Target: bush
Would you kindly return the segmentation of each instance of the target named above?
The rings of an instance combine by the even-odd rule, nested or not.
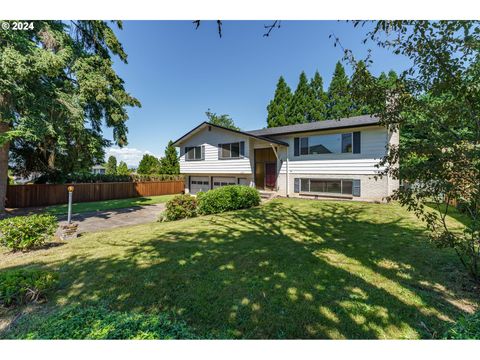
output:
[[[163,215],[166,221],[172,221],[181,219],[186,218],[191,218],[197,216],[197,200],[195,197],[188,195],[177,195],[171,200],[166,203],[166,209]]]
[[[446,339],[458,339],[456,340],[465,339],[465,340],[470,339],[480,340],[480,310],[475,313],[470,315],[463,316],[457,321],[453,327],[448,330],[445,336]]]
[[[260,197],[258,191],[255,189],[250,187],[239,185],[228,185],[230,186],[225,186],[202,193],[198,197],[198,212],[203,215],[220,213],[233,210],[249,208],[260,204]]]
[[[45,299],[45,292],[55,287],[58,283],[58,275],[54,273],[47,271],[31,269],[23,269],[19,270],[8,270],[0,273],[0,304],[4,306],[18,305],[30,302],[36,302]]]
[[[70,305],[45,317],[26,317],[20,320],[10,333],[6,334],[5,338],[30,339],[193,339],[197,338],[184,322],[177,320],[174,316],[165,313],[157,314],[148,314],[133,312],[125,312],[113,311],[105,306],[74,306]]]
[[[0,220],[0,244],[12,250],[26,250],[43,244],[51,238],[57,229],[57,220],[53,215],[39,214],[41,215],[19,216]]]

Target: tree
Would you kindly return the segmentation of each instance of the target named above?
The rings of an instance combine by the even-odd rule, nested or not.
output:
[[[313,78],[311,80],[309,85],[310,87],[310,97],[308,101],[309,110],[308,111],[307,120],[310,122],[318,121],[327,119],[327,103],[328,99],[326,94],[323,88],[323,80],[318,71],[316,71]]]
[[[480,21],[378,21],[365,39],[370,39],[380,46],[408,59],[412,65],[401,73],[393,86],[387,86],[387,81],[376,81],[369,77],[365,77],[359,94],[378,116],[383,124],[393,131],[407,127],[414,136],[401,143],[401,147],[393,147],[380,164],[386,167],[382,174],[399,178],[398,162],[401,158],[401,175],[405,185],[395,192],[393,197],[424,221],[433,242],[440,247],[448,247],[454,249],[463,265],[475,281],[480,282],[480,91],[478,84],[480,76]],[[447,218],[454,203],[464,214],[463,228],[456,227]],[[345,51],[346,58],[355,63],[352,51]]]
[[[140,174],[158,174],[160,171],[160,162],[155,156],[148,154],[144,154],[141,160],[137,169],[137,173]]]
[[[305,123],[309,121],[309,115],[311,95],[311,91],[306,74],[302,71],[300,75],[298,84],[287,111],[287,124],[294,124]]]
[[[106,164],[105,165],[105,173],[108,175],[113,175],[117,174],[117,160],[115,156],[111,155],[108,159]]]
[[[355,98],[355,94],[363,93],[364,89],[361,88],[364,83],[363,79],[368,78],[372,79],[369,81],[374,81],[373,76],[369,71],[364,61],[358,61],[355,65],[355,67],[350,83],[349,82],[350,89],[349,93],[351,97],[352,101],[352,108],[349,116],[366,115],[371,114],[372,110],[368,104],[364,101],[362,97]],[[382,76],[378,81],[386,81],[384,85],[388,88],[389,84],[388,78],[384,80]],[[355,87],[361,87],[358,89]]]
[[[129,170],[127,165],[124,161],[120,161],[120,162],[117,168],[116,174],[119,175],[128,175],[130,174],[130,170]]]
[[[228,114],[216,115],[218,114],[211,112],[209,108],[205,113],[209,122],[215,125],[221,126],[227,128],[235,130],[240,130],[235,124],[233,120]]]
[[[349,84],[349,80],[346,74],[345,69],[341,63],[337,62],[328,90],[327,97],[328,95],[327,116],[328,119],[336,119],[348,117],[352,115],[353,106],[353,102],[350,91]]]
[[[180,168],[179,159],[176,148],[173,145],[173,141],[170,140],[165,150],[165,155],[160,161],[160,174],[170,174],[175,175],[180,173]]]
[[[10,145],[15,155],[15,160],[23,164],[23,171],[29,171],[28,166],[38,160],[42,163],[39,167],[53,172],[65,166],[75,169],[79,167],[87,168],[102,158],[104,146],[109,142],[102,137],[102,125],[113,128],[114,142],[121,147],[127,143],[127,128],[125,123],[128,118],[126,106],[140,106],[140,102],[125,91],[123,81],[113,70],[113,55],[126,63],[127,56],[113,31],[105,21],[34,21],[33,29],[22,31],[10,31],[0,30],[0,194],[0,211],[4,211]],[[72,161],[78,155],[79,163],[72,165]],[[122,22],[115,22],[120,28]]]
[[[280,76],[279,80],[278,80],[273,101],[272,99],[267,107],[268,116],[267,114],[267,127],[276,127],[281,126],[288,125],[287,117],[287,113],[292,97],[291,89],[289,87],[282,76]]]

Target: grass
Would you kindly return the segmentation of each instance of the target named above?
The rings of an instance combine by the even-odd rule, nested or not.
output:
[[[325,202],[308,200],[278,199],[258,208],[168,223],[154,223],[85,235],[62,245],[29,253],[0,254],[0,269],[31,267],[57,270],[60,275],[60,289],[49,297],[48,303],[23,315],[9,331],[0,332],[0,337],[42,337],[35,325],[53,318],[66,306],[103,304],[113,311],[128,314],[173,314],[199,337],[220,338],[392,338],[397,339],[440,338],[458,317],[474,310],[478,305],[479,294],[472,291],[472,285],[452,251],[436,248],[428,242],[422,226],[415,217],[397,204],[373,204],[350,202]],[[13,309],[4,314],[5,319],[17,316]],[[452,224],[462,226],[452,218]]]
[[[137,206],[154,205],[152,204],[165,203],[171,199],[176,195],[164,195],[160,196],[141,197],[133,198],[121,199],[92,202],[72,203],[72,212],[77,214],[86,212],[105,211],[115,209],[127,208]],[[45,211],[53,215],[64,215],[68,213],[68,208],[66,204],[62,205],[55,205],[46,207]]]

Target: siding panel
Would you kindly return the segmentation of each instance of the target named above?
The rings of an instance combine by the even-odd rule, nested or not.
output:
[[[184,174],[203,174],[207,173],[228,174],[251,174],[252,170],[251,163],[249,158],[250,154],[249,137],[233,133],[216,128],[212,128],[210,132],[207,128],[201,131],[201,132],[182,143],[180,150],[180,172]],[[230,160],[218,160],[218,144],[233,142],[238,142],[244,141],[245,156],[243,158]],[[199,161],[186,161],[184,150],[186,146],[204,146],[205,150],[205,160]]]

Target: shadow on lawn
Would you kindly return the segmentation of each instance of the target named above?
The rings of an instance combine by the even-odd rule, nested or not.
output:
[[[70,302],[85,302],[106,301],[112,309],[147,311],[175,311],[201,335],[217,337],[271,338],[368,338],[435,337],[441,335],[446,325],[466,310],[455,298],[459,294],[468,299],[468,294],[462,293],[455,281],[464,276],[457,272],[455,258],[440,252],[427,244],[421,230],[407,226],[399,216],[388,223],[362,217],[363,205],[312,202],[308,210],[296,208],[294,200],[288,204],[274,201],[260,208],[205,218],[199,229],[178,226],[179,231],[165,231],[162,226],[152,227],[152,233],[142,242],[130,241],[132,234],[113,237],[107,233],[100,241],[127,249],[120,258],[86,258],[72,257],[59,264],[64,279],[62,296]]]

